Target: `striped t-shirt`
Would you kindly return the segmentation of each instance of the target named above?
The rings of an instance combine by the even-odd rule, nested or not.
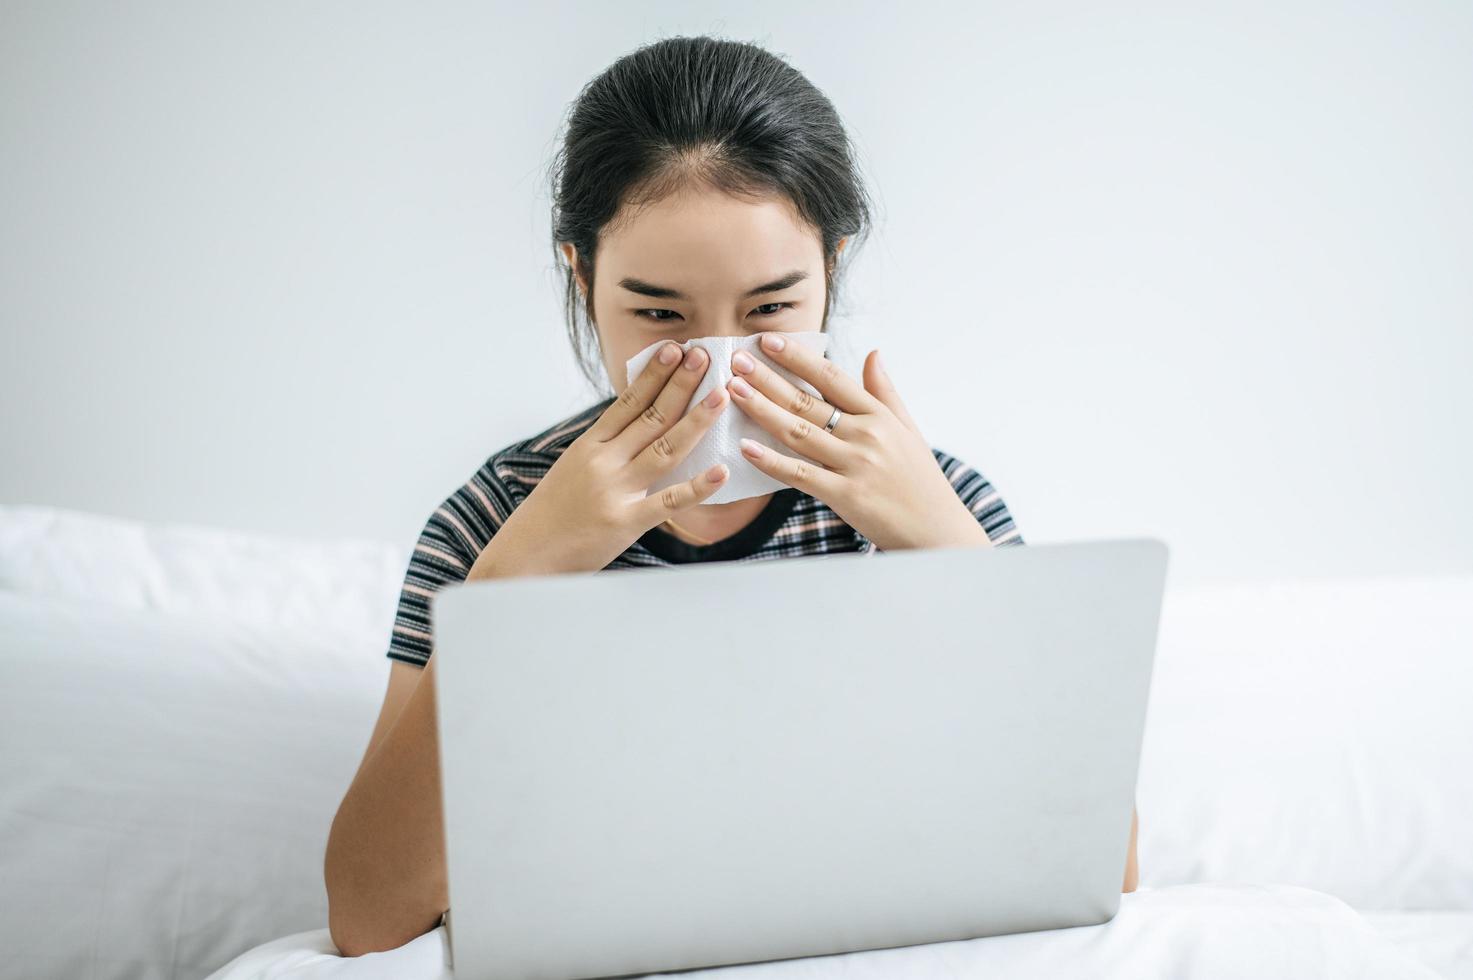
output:
[[[492,454],[464,485],[452,493],[432,512],[411,553],[387,652],[389,658],[423,667],[432,653],[431,594],[447,584],[465,581],[470,569],[495,532],[559,457],[614,402],[612,396],[530,437]],[[837,553],[875,553],[874,544],[845,522],[823,502],[793,487],[778,489],[752,522],[732,535],[708,545],[691,545],[658,526],[647,531],[602,570],[665,566],[702,561],[751,561]],[[951,455],[933,448],[932,452],[960,498],[982,526],[995,547],[1025,544],[1000,495],[982,474]]]

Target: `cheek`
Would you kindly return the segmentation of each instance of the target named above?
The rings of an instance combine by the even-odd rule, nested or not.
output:
[[[794,326],[787,328],[797,332],[816,332],[821,330],[823,325],[824,304],[823,297],[809,301],[790,314],[790,321]]]
[[[680,343],[680,338],[662,338],[645,336],[632,329],[609,329],[607,326],[601,329],[603,345],[600,349],[606,352],[604,360],[610,382],[616,392],[622,391],[634,380],[633,376],[625,377],[625,366],[629,360],[658,340],[670,339]],[[623,384],[618,383],[623,378]]]

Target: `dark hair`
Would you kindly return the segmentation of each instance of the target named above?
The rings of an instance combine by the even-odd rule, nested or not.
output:
[[[688,185],[701,183],[738,196],[757,198],[777,193],[791,200],[801,218],[819,231],[826,269],[826,295],[822,323],[826,327],[835,289],[838,241],[848,237],[843,254],[846,269],[871,222],[871,207],[850,142],[832,102],[801,73],[777,55],[750,43],[701,36],[669,38],[650,43],[624,56],[586,84],[571,107],[565,135],[551,165],[552,235],[555,260],[562,269],[568,334],[582,373],[597,389],[602,368],[593,356],[598,347],[592,307],[594,260],[601,231],[625,206],[633,212]],[[586,278],[587,298],[580,306],[576,273],[559,250],[562,242],[571,242]]]

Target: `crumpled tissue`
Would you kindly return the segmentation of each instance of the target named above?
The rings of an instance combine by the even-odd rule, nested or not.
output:
[[[702,504],[724,503],[782,490],[788,485],[762,472],[741,453],[739,441],[744,437],[788,456],[816,462],[787,446],[748,416],[728,395],[728,402],[717,419],[683,461],[649,487],[649,494],[685,481],[719,463],[726,464],[730,473],[725,483]],[[736,350],[742,350],[793,384],[822,400],[822,395],[811,385],[777,364],[759,347],[760,334],[741,336],[721,336],[693,338],[678,345],[685,351],[701,346],[711,360],[699,384],[681,413],[681,417],[717,387],[724,387],[733,376],[731,357]],[[826,352],[830,334],[820,331],[782,333],[787,341],[806,345],[821,355]],[[662,345],[671,341],[661,340],[643,349],[626,362],[626,378],[631,384]]]

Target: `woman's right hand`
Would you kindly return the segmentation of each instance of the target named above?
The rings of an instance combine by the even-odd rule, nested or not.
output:
[[[690,479],[649,495],[649,487],[683,461],[725,408],[729,397],[720,386],[682,417],[682,413],[709,366],[709,354],[694,346],[682,358],[679,344],[667,343],[594,423],[565,449],[524,501],[515,508],[476,561],[468,578],[601,570],[649,529],[704,500],[721,487],[729,474],[724,464],[717,464]]]

